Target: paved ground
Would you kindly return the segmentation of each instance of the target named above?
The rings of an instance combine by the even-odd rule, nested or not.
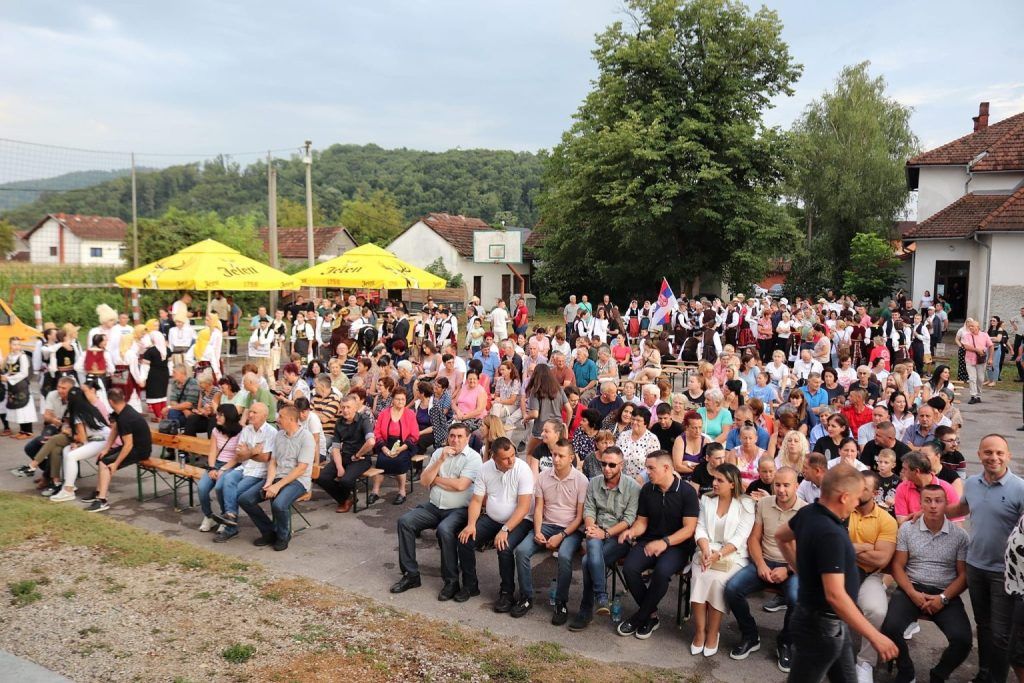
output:
[[[394,484],[385,483],[386,500],[358,514],[337,515],[332,501],[319,491],[303,508],[313,526],[296,537],[288,551],[280,553],[252,546],[253,528],[244,521],[242,536],[226,544],[211,545],[211,535],[196,531],[202,516],[197,508],[175,513],[169,496],[139,504],[135,499],[134,468],[118,474],[111,494],[112,508],[107,514],[161,534],[227,552],[283,572],[301,574],[339,586],[403,610],[418,612],[498,634],[528,641],[551,641],[587,656],[624,662],[641,662],[698,672],[707,680],[726,681],[783,680],[774,662],[774,638],[782,622],[782,615],[754,610],[761,628],[763,649],[742,662],[730,661],[726,652],[739,640],[733,619],[727,617],[722,636],[722,649],[714,659],[692,658],[687,648],[693,629],[685,623],[680,631],[671,626],[675,611],[675,584],[663,604],[663,627],[648,641],[616,637],[607,619],[596,621],[587,631],[576,633],[549,625],[550,611],[543,596],[554,573],[554,560],[546,558],[534,566],[539,605],[520,621],[490,612],[497,590],[497,567],[493,553],[478,556],[483,595],[463,605],[436,602],[435,596],[440,587],[438,551],[432,533],[425,533],[418,546],[425,586],[396,597],[386,591],[398,577],[396,521],[401,512],[425,499],[419,486],[405,507],[397,508],[390,504]],[[967,423],[961,436],[972,474],[981,470],[975,453],[980,436],[992,432],[1007,434],[1018,459],[1013,468],[1020,473],[1024,446],[1024,434],[1014,431],[1021,424],[1019,395],[1005,392],[988,392],[982,405],[961,406]],[[21,442],[0,438],[0,489],[30,492],[29,480],[12,477],[6,471],[22,463]],[[945,641],[931,623],[922,623],[922,633],[913,639],[914,660],[922,667],[935,660]],[[977,667],[974,653],[952,680],[968,681]],[[580,579],[577,571],[570,603],[571,614],[578,604]],[[94,481],[87,478],[80,487],[87,490]],[[889,679],[879,670],[876,680]]]
[[[68,683],[69,679],[0,649],[0,669],[3,673],[0,679],[10,681],[17,681],[21,683]]]

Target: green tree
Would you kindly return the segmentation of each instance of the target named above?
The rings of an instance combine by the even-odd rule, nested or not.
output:
[[[784,288],[785,295],[792,301],[798,296],[816,298],[829,290],[837,287],[837,275],[828,253],[827,244],[822,238],[815,238],[810,245],[799,244],[788,258],[790,265],[790,270],[786,277]]]
[[[4,260],[4,257],[10,252],[14,250],[15,244],[15,228],[11,223],[5,220],[0,220],[0,261]]]
[[[252,258],[267,263],[267,256],[263,250],[263,242],[258,238],[257,227],[262,218],[256,213],[229,218],[224,222],[214,211],[194,215],[173,207],[158,218],[139,220],[139,249],[140,265],[163,258],[204,239],[214,239]],[[132,238],[130,233],[127,240],[128,253],[132,252]]]
[[[543,253],[545,280],[565,290],[598,282],[607,290],[623,292],[656,287],[663,275],[689,289],[705,275],[719,276],[742,291],[765,272],[770,255],[787,252],[796,237],[794,225],[779,200],[787,158],[784,135],[762,123],[762,115],[777,94],[790,94],[801,69],[790,57],[776,13],[763,8],[754,14],[736,0],[628,0],[629,28],[617,21],[598,37],[594,53],[599,73],[595,86],[574,116],[575,122],[547,160],[541,205],[545,237]]]
[[[406,226],[404,217],[391,194],[383,190],[377,190],[365,198],[361,192],[352,199],[344,202],[340,217],[340,223],[350,230],[353,236],[360,244],[373,243],[383,247],[390,243]]]
[[[423,269],[446,280],[448,288],[452,288],[463,287],[463,277],[461,273],[451,273],[444,264],[443,260],[439,257]]]
[[[871,78],[868,61],[842,69],[834,88],[809,105],[793,128],[794,168],[792,193],[803,205],[807,236],[823,235],[837,275],[845,270],[851,258],[850,248],[852,237],[859,232],[872,232],[888,238],[893,225],[906,205],[908,198],[904,162],[918,150],[918,140],[910,128],[910,109],[887,96],[883,77]]]
[[[872,233],[859,233],[854,236],[850,245],[850,254],[849,269],[844,272],[843,281],[843,291],[856,296],[859,299],[878,303],[893,293],[895,289],[903,280],[898,270],[901,263],[894,252],[890,242]]]
[[[304,199],[302,203],[283,197],[278,199],[277,216],[278,225],[282,227],[305,227],[307,223],[306,209]],[[315,199],[313,205],[313,222],[314,226],[321,226],[325,225],[325,219]]]

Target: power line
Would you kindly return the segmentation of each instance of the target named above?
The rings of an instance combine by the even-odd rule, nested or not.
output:
[[[246,152],[223,152],[203,153],[199,152],[191,153],[134,152],[137,156],[176,157],[202,157],[231,156],[264,155],[268,153],[293,152],[300,151],[299,147],[284,148]],[[13,143],[42,148],[98,154],[130,155],[133,151],[99,150],[55,145],[4,138],[0,138],[0,142]]]

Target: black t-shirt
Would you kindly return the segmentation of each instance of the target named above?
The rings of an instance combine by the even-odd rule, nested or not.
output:
[[[859,460],[873,470],[877,471],[877,454],[885,448],[880,446],[872,439],[866,443],[859,457]],[[896,453],[896,463],[894,469],[895,474],[900,474],[902,466],[902,460],[905,455],[911,451],[910,447],[900,441],[897,440],[892,450]]]
[[[798,589],[798,603],[809,610],[823,610],[832,612],[832,608],[826,599],[821,574],[843,574],[846,591],[855,602],[859,592],[860,581],[855,552],[847,529],[839,518],[818,501],[799,510],[788,524],[796,536],[797,556],[797,572],[800,577]]]
[[[952,485],[952,484],[960,479],[957,473],[944,467],[942,467],[936,475],[938,478]]]
[[[825,455],[827,460],[831,460],[840,457],[839,447],[828,434],[820,438],[815,442],[814,451]]]
[[[621,397],[617,396],[613,402],[609,403],[605,403],[602,401],[600,395],[591,400],[587,407],[596,411],[600,414],[602,421],[613,412],[622,407],[623,401]]]
[[[765,483],[762,479],[759,478],[748,485],[745,493],[749,496],[750,495],[757,491],[764,491],[769,495],[773,495],[772,484]]]
[[[647,518],[647,529],[639,541],[644,542],[662,538],[672,534],[682,528],[684,517],[698,518],[700,510],[698,497],[689,484],[676,477],[668,490],[663,492],[659,487],[650,482],[644,485],[639,494],[637,515]],[[693,545],[692,539],[685,545]]]
[[[132,450],[129,456],[148,458],[152,449],[152,438],[149,426],[145,418],[129,405],[125,405],[119,413],[114,413],[114,420],[116,424],[118,434],[123,437],[132,436]]]
[[[870,379],[867,387],[863,387],[857,382],[850,385],[849,389],[861,388],[867,392],[869,402],[873,402],[879,398],[881,391],[880,384],[875,381],[870,381]],[[849,395],[849,390],[846,394]]]
[[[700,496],[708,494],[712,491],[714,478],[712,474],[709,472],[706,460],[702,460],[694,470],[690,477],[690,481],[694,484],[698,486]]]
[[[676,438],[683,433],[683,426],[678,422],[673,421],[668,428],[662,428],[660,423],[656,422],[649,430],[658,438],[661,449],[671,452]]]
[[[373,422],[366,413],[358,412],[351,423],[339,417],[335,423],[334,438],[334,447],[338,447],[341,451],[343,464],[348,465],[353,457],[362,447],[368,434],[372,434],[374,430]]]

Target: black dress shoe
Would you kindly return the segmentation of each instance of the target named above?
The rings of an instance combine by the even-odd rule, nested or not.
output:
[[[456,581],[452,583],[446,583],[438,594],[437,599],[439,601],[447,601],[453,599],[459,591],[460,587]]]
[[[379,495],[374,493],[370,493],[367,498],[366,505],[371,505],[380,499]]]
[[[277,539],[275,534],[270,534],[268,535],[261,535],[259,538],[255,539],[253,543],[255,546],[262,547],[271,545],[275,543]]]
[[[404,574],[401,579],[390,587],[390,592],[394,594],[402,593],[413,588],[417,588],[421,586],[420,574]]]
[[[470,598],[481,595],[478,585],[471,586],[465,586],[454,595],[454,601],[460,603],[467,602]]]
[[[278,538],[274,543],[272,548],[276,551],[283,551],[287,549],[289,545],[289,539],[282,539]]]
[[[510,612],[515,604],[514,596],[510,593],[501,593],[493,606],[493,611],[496,613],[506,613]]]
[[[405,503],[407,498],[404,494],[398,494],[392,502],[393,505],[401,505]]]

